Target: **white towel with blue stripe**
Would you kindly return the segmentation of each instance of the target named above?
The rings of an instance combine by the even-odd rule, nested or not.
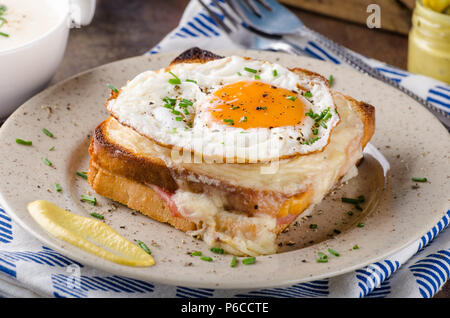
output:
[[[450,277],[450,230],[446,229],[450,222],[450,209],[443,217],[427,234],[403,250],[381,261],[347,274],[311,282],[296,284],[288,287],[253,290],[220,290],[162,285],[111,274],[86,266],[44,246],[19,226],[0,207],[0,297],[68,297],[72,298],[91,297],[228,297],[335,297],[339,298],[374,297],[406,297],[429,298],[434,296]],[[187,7],[178,27],[173,31],[157,46],[149,52],[151,54],[175,50],[179,51],[194,46],[212,50],[237,48],[221,32],[196,1],[192,1]],[[378,61],[359,56],[371,65],[440,108],[450,113],[450,86],[426,77],[412,74],[392,67]],[[314,57],[339,64],[339,60],[318,44],[310,41],[303,42],[299,40],[298,43]]]

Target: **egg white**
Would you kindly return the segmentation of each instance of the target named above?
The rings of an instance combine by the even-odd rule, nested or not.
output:
[[[303,155],[323,149],[327,144],[332,129],[339,121],[332,95],[326,81],[320,77],[296,72],[278,64],[234,56],[203,63],[180,63],[163,70],[142,72],[121,89],[118,97],[109,101],[107,108],[118,121],[132,128],[161,145],[192,153],[201,154],[204,160],[231,162],[266,162],[298,155]],[[313,133],[314,118],[306,116],[301,124],[294,126],[276,127],[271,129],[261,128],[242,129],[213,120],[210,112],[212,93],[226,85],[245,80],[255,80],[255,74],[244,70],[246,68],[257,70],[261,81],[278,87],[299,92],[298,98],[302,98],[314,114],[320,114],[326,110],[333,116],[326,122],[326,128],[321,126]],[[187,110],[186,121],[179,121],[171,109],[165,107],[164,97],[177,99],[176,106],[172,109],[183,113]],[[311,92],[312,97],[306,98],[301,95],[298,84]],[[177,106],[182,99],[190,100],[193,104],[184,108]],[[181,84],[174,85],[168,82],[175,76],[181,80]],[[185,81],[193,79],[196,83]],[[274,77],[274,69],[278,75]]]

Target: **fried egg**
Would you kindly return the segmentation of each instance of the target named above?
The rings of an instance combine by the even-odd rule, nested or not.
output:
[[[161,70],[141,73],[120,90],[119,94],[108,101],[107,108],[118,121],[159,144],[185,153],[201,155],[201,160],[212,160],[216,162],[266,162],[319,151],[327,145],[332,129],[340,122],[327,80],[315,74],[291,70],[278,64],[236,56],[231,56],[203,63],[180,63]]]

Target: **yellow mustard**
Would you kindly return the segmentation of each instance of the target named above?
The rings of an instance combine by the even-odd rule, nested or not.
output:
[[[411,72],[426,75],[450,84],[450,14],[442,13],[435,11],[438,7],[432,6],[433,1],[427,0],[417,0],[412,19],[412,28],[409,35],[408,64],[408,70]],[[427,8],[424,3],[428,6]]]

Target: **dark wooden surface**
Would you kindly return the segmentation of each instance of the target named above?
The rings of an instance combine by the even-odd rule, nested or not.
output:
[[[98,0],[98,6],[93,22],[90,26],[72,30],[70,35],[69,42],[65,57],[59,69],[52,82],[55,83],[79,72],[110,62],[142,54],[154,46],[170,31],[176,26],[189,0]],[[404,69],[406,68],[407,46],[407,37],[373,29],[296,9],[292,9],[306,25],[342,45],[366,56],[374,58]],[[444,288],[436,297],[450,298],[450,285],[448,282]]]

